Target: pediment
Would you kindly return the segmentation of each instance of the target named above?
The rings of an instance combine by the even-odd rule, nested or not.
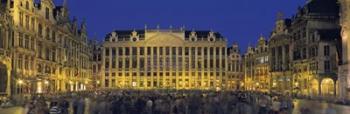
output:
[[[147,46],[164,46],[175,47],[184,45],[184,41],[183,38],[172,34],[173,33],[159,33],[157,34],[152,36],[148,38],[146,38],[146,42],[145,40]]]

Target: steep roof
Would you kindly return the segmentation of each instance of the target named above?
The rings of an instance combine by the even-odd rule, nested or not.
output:
[[[339,7],[340,7],[337,1],[338,0],[314,0],[310,1],[310,2],[306,4],[305,8],[307,9],[309,13],[315,13],[330,14],[334,14],[338,15],[339,11]]]

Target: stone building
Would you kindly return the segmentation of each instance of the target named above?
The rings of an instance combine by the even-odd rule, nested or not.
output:
[[[340,18],[340,23],[342,31],[341,30],[342,42],[342,59],[341,65],[338,72],[339,74],[338,82],[339,86],[339,94],[340,98],[346,99],[350,99],[350,63],[349,65],[350,59],[350,42],[349,38],[350,34],[350,0],[338,0],[340,4],[341,9],[340,10],[341,20]]]
[[[292,23],[290,27],[290,33],[292,40],[292,49],[291,53],[293,53],[292,66],[294,81],[296,86],[296,90],[295,90],[298,95],[316,96],[335,96],[337,88],[337,76],[338,64],[341,57],[340,46],[340,41],[339,10],[339,6],[336,0],[309,0],[304,7],[300,8],[297,13],[292,19]]]
[[[278,13],[278,16],[275,25],[275,27],[271,35],[268,43],[269,47],[269,57],[270,63],[269,65],[271,82],[270,84],[271,90],[272,92],[283,93],[291,93],[293,89],[293,80],[291,64],[292,60],[291,46],[291,40],[292,42],[291,36],[289,33],[289,28],[291,25],[291,20],[289,19],[284,19],[282,13]]]
[[[261,36],[258,41],[258,46],[254,47],[249,46],[247,51],[244,55],[244,64],[245,82],[245,86],[247,90],[257,91],[264,92],[268,92],[270,88],[270,84],[269,67],[269,57],[268,59],[269,53],[267,41],[263,36]]]
[[[95,80],[91,82],[94,86],[94,88],[99,88],[101,84],[101,81],[100,81],[102,77],[101,75],[102,73],[101,74],[102,64],[102,52],[103,46],[102,48],[102,43],[101,43],[97,41],[93,41],[92,44],[93,48],[92,46],[92,53],[93,57],[92,62],[92,80]]]
[[[119,30],[108,34],[103,45],[102,60],[102,87],[111,88],[152,89],[215,89],[222,89],[226,87],[228,80],[226,76],[227,66],[227,54],[226,39],[219,33],[211,31],[187,31],[183,29],[158,29],[128,30]]]
[[[11,94],[11,84],[10,86],[12,79],[11,81],[12,61],[11,51],[13,39],[13,26],[12,19],[9,13],[9,6],[11,5],[4,1],[1,1],[0,4],[0,97],[4,97],[12,95]]]
[[[227,75],[228,81],[228,85],[227,89],[234,90],[243,90],[244,82],[241,80],[244,80],[244,75],[242,65],[243,65],[243,61],[242,56],[241,56],[239,47],[237,43],[235,43],[230,47],[228,49],[228,57],[227,59],[228,63],[227,70],[228,68]]]
[[[78,25],[77,19],[70,20],[68,13],[69,13],[66,0],[64,2],[63,6],[55,6],[52,0],[42,0],[38,1],[34,0],[2,0],[2,4],[7,4],[6,8],[1,10],[1,16],[4,16],[3,12],[7,12],[11,19],[4,22],[7,23],[13,22],[13,30],[3,37],[2,38],[7,38],[7,42],[4,43],[6,48],[6,59],[0,59],[7,64],[7,69],[11,71],[10,75],[7,80],[11,80],[11,90],[12,94],[52,93],[53,92],[70,91],[85,90],[90,78],[92,74],[91,69],[91,57],[90,47],[88,44],[85,21],[80,25]]]

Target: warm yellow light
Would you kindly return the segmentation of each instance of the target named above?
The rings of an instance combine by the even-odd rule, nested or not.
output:
[[[71,81],[69,81],[69,84],[73,84],[73,82]]]
[[[45,79],[44,84],[48,85],[49,83],[50,82],[46,80]]]
[[[19,79],[21,80],[18,80],[18,84],[22,85],[23,84],[23,80]]]
[[[274,87],[278,84],[276,82],[273,82],[273,87]]]
[[[86,79],[85,84],[88,84],[88,81]]]
[[[42,82],[38,82],[37,85],[37,93],[42,93]]]
[[[257,81],[256,85],[259,86],[260,85]]]
[[[96,81],[97,84],[100,84],[100,81]]]
[[[244,83],[241,83],[241,86],[244,86]]]
[[[295,82],[295,86],[298,86],[300,84],[297,82]]]

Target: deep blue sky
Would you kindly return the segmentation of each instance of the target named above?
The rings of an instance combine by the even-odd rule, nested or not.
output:
[[[296,11],[298,7],[304,4],[306,0],[69,0],[69,5],[70,15],[76,17],[81,20],[85,18],[87,22],[89,36],[92,37],[97,36],[101,41],[106,34],[116,29],[123,29],[144,28],[145,23],[150,27],[154,28],[159,24],[161,28],[167,28],[171,25],[175,27],[180,27],[184,25],[186,29],[205,30],[213,30],[222,33],[228,40],[231,45],[233,41],[238,42],[242,51],[246,50],[248,44],[255,44],[260,34],[268,37],[273,27],[277,12],[281,11],[288,17],[292,16]],[[61,4],[63,0],[55,0],[57,4]]]

